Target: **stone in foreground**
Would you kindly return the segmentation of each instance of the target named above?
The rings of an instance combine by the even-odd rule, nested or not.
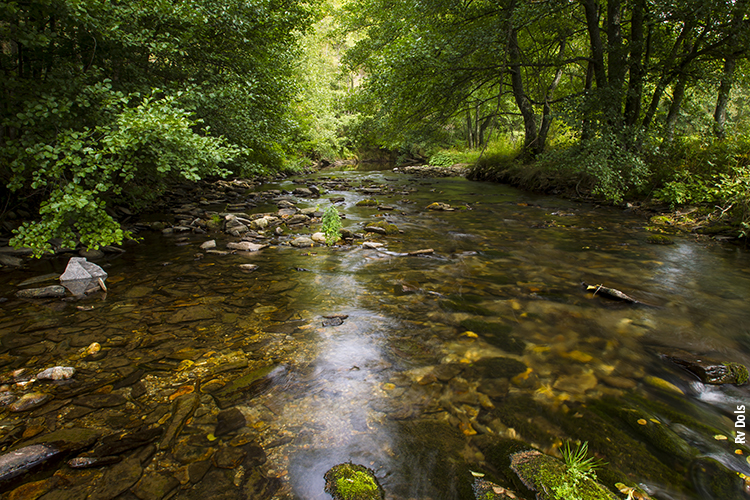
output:
[[[325,481],[325,491],[332,496],[334,500],[380,500],[384,499],[384,493],[372,470],[361,465],[350,463],[343,463],[335,466],[325,473],[324,477]]]

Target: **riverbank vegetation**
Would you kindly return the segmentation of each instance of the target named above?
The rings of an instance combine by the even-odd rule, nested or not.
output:
[[[673,207],[690,204],[704,207],[702,216],[734,223],[742,236],[750,232],[750,62],[749,0],[539,1],[438,0],[429,2],[311,0],[304,2],[261,0],[215,4],[201,0],[141,0],[123,5],[97,0],[47,0],[30,3],[11,1],[0,6],[0,60],[3,98],[0,107],[0,173],[3,229],[14,232],[12,244],[47,251],[52,237],[69,246],[77,241],[93,247],[123,240],[116,207],[135,212],[153,202],[172,180],[262,174],[354,157],[410,163],[472,163],[476,178],[500,180],[543,191],[582,193],[611,201],[654,199]],[[20,218],[41,221],[19,225]]]

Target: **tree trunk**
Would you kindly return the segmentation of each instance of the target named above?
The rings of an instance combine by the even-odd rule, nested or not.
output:
[[[640,115],[643,90],[644,63],[643,59],[644,47],[644,13],[646,0],[636,0],[633,6],[633,10],[631,18],[631,44],[628,92],[626,96],[625,113],[625,125],[632,128],[638,122]]]
[[[532,104],[526,95],[524,89],[520,63],[520,51],[517,39],[517,32],[515,28],[510,28],[508,46],[509,50],[510,70],[512,88],[515,100],[524,121],[524,131],[525,135],[522,156],[526,162],[534,157],[534,146],[537,142],[537,129],[535,116]]]
[[[736,65],[736,60],[733,55],[727,57],[725,61],[714,114],[714,134],[719,139],[724,139],[726,135],[725,124],[726,126],[726,110],[729,100],[729,95],[731,90],[732,82]]]
[[[595,0],[585,0],[584,5],[588,32],[589,36],[596,83],[598,88],[606,88],[607,84],[607,80],[606,71],[604,63],[604,52],[599,25],[599,6]]]
[[[684,97],[687,78],[683,72],[679,77],[673,93],[673,97],[668,114],[666,122],[664,140],[669,143],[673,142],[675,128],[682,102]]]
[[[563,73],[563,68],[559,67],[556,72],[554,79],[550,84],[547,90],[544,101],[541,126],[540,127],[537,141],[534,150],[534,154],[539,155],[544,151],[548,134],[552,120],[551,108],[549,103],[553,96],[555,91],[561,80]],[[566,46],[566,40],[564,37],[560,43],[558,57],[559,61],[563,59]]]

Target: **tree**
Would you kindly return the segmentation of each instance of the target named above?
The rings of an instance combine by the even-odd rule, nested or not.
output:
[[[141,205],[157,196],[172,176],[194,180],[207,175],[225,175],[281,166],[287,133],[294,127],[290,104],[297,91],[292,79],[298,54],[297,42],[312,16],[312,4],[287,0],[232,0],[218,4],[204,0],[112,2],[108,0],[44,0],[32,2],[11,1],[0,4],[0,86],[4,95],[0,104],[0,178],[8,190],[2,193],[7,200],[22,193],[40,202],[41,223],[24,225],[17,231],[13,244],[33,247],[38,254],[49,249],[51,238],[60,238],[66,246],[79,242],[91,247],[120,241],[126,236],[105,209],[115,201]]]

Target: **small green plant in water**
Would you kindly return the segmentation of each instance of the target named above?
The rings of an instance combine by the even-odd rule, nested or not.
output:
[[[322,220],[322,231],[325,235],[326,243],[329,246],[333,245],[340,237],[341,222],[338,210],[334,205],[330,205],[325,211]]]
[[[584,442],[573,449],[568,442],[561,450],[566,467],[566,471],[563,477],[563,484],[553,487],[556,497],[561,500],[583,500],[580,494],[580,488],[586,480],[597,481],[595,469],[606,463],[594,457],[587,457],[588,451],[588,442]]]

